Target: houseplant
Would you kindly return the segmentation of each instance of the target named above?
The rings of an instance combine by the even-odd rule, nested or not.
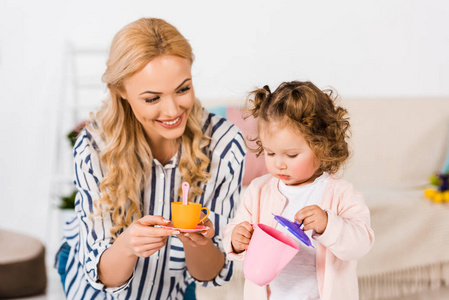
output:
[[[76,189],[72,189],[74,190],[69,194],[61,197],[60,199],[61,201],[58,207],[59,209],[73,210],[75,205],[76,191]],[[66,135],[66,136],[69,141],[72,148],[75,146],[76,140],[79,134],[86,125],[87,125],[88,121],[82,121],[71,131]]]

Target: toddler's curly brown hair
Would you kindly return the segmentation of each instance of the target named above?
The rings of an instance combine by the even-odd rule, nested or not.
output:
[[[247,147],[258,155],[263,154],[263,147],[260,137],[260,131],[270,128],[269,123],[274,122],[282,126],[290,126],[298,130],[304,137],[320,163],[317,173],[327,172],[331,174],[337,173],[342,165],[349,157],[350,153],[347,141],[350,134],[349,128],[350,124],[347,110],[335,103],[338,97],[333,90],[321,90],[309,81],[293,81],[281,83],[272,94],[268,86],[251,91],[248,98],[247,117],[252,116],[258,120],[258,132],[257,136],[248,140],[257,143],[255,148]]]

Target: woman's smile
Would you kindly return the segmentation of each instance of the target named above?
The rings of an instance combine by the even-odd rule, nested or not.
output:
[[[182,113],[181,115],[173,119],[169,120],[156,120],[161,126],[165,128],[170,129],[174,128],[178,126],[182,123],[184,115],[186,114]]]

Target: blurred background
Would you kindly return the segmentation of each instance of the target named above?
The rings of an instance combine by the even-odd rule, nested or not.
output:
[[[61,155],[67,155],[70,164],[70,147],[64,136],[80,119],[87,118],[87,111],[101,103],[105,90],[100,83],[108,47],[115,33],[125,25],[141,17],[155,17],[162,18],[175,25],[191,43],[196,57],[193,67],[193,72],[196,94],[205,106],[219,105],[227,102],[240,103],[244,100],[247,92],[257,86],[268,84],[274,89],[282,80],[311,80],[321,88],[334,87],[343,98],[405,97],[449,97],[449,2],[441,0],[417,1],[396,1],[386,0],[366,1],[350,0],[332,1],[264,0],[190,1],[114,0],[78,1],[40,0],[0,0],[0,89],[1,95],[0,118],[0,228],[23,232],[38,238],[48,245],[54,237],[55,190],[58,180],[67,182],[67,178],[59,172]],[[75,84],[96,87],[95,91],[77,95],[84,103],[74,110]],[[77,82],[72,75],[85,72],[81,82]],[[85,57],[80,66],[76,60]]]

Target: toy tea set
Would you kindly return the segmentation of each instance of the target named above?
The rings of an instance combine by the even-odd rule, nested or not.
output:
[[[245,278],[257,285],[263,286],[271,282],[282,270],[299,251],[299,247],[295,239],[272,227],[261,223],[253,225],[254,231],[246,253],[243,265],[243,271]],[[161,226],[165,228],[176,229],[182,232],[195,232],[210,229],[200,224],[203,221],[209,216],[209,208],[200,206],[201,204],[188,201],[189,184],[185,181],[182,185],[183,197],[183,202],[172,202],[171,207],[172,221],[173,225]],[[303,243],[308,246],[313,247],[309,238],[301,228],[301,224],[290,221],[284,217],[272,214],[278,222]],[[206,210],[206,215],[200,220],[200,212]]]
[[[161,227],[172,229],[176,229],[182,232],[194,232],[203,231],[209,229],[209,227],[200,224],[208,217],[209,213],[209,209],[207,207],[203,207],[200,203],[188,202],[189,183],[185,182],[182,184],[183,198],[182,202],[171,202],[172,225],[162,226]],[[200,214],[203,210],[207,211],[204,217],[200,219]]]
[[[297,253],[299,249],[297,242],[293,238],[270,226],[260,223],[254,225],[254,231],[246,253],[243,265],[243,272],[246,279],[257,285],[262,286],[270,283],[275,278]],[[292,222],[281,216],[272,214],[278,222],[303,243],[308,246],[313,247],[309,238],[300,227],[301,225],[296,222]]]

